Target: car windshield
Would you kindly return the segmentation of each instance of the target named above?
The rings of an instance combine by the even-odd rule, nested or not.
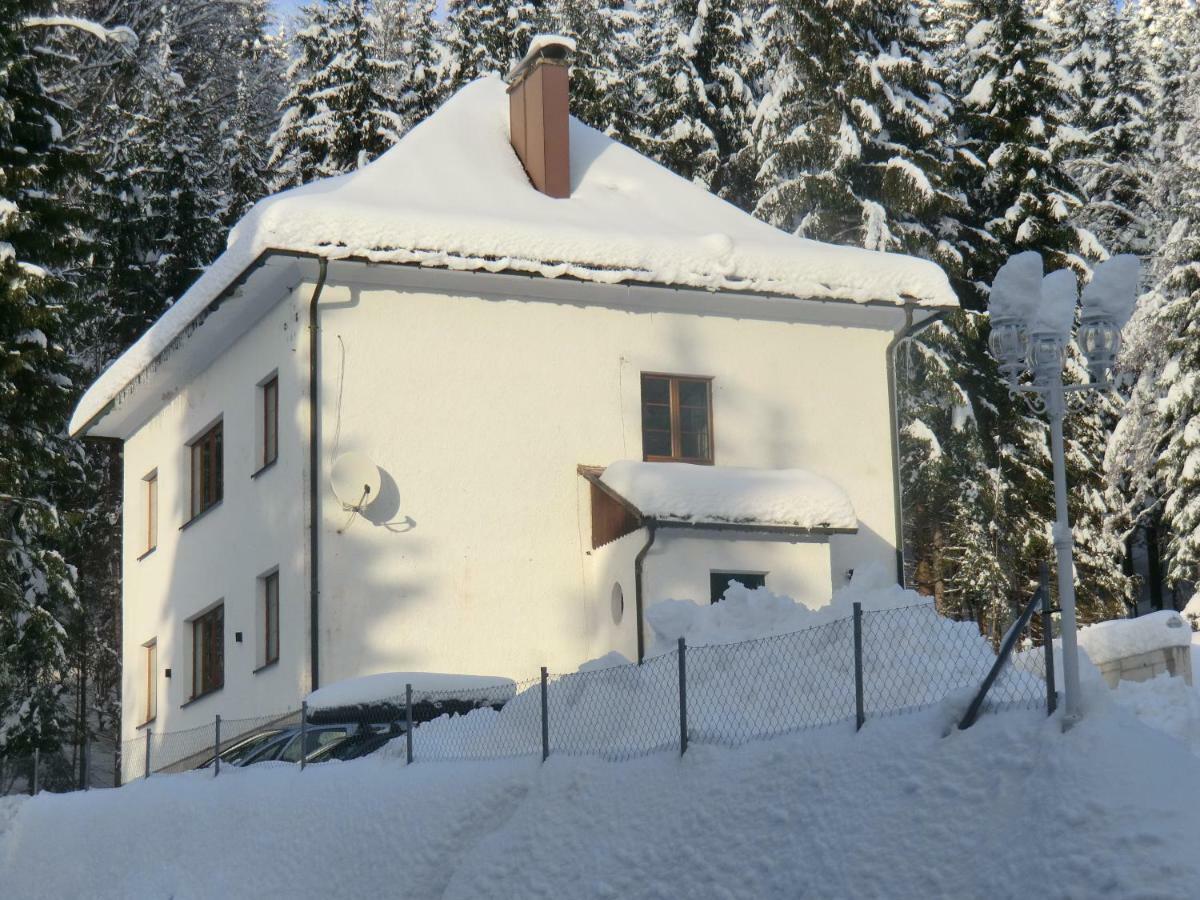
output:
[[[309,729],[306,735],[304,756],[307,756],[322,748],[345,738],[348,732],[347,728],[343,726],[318,729]],[[300,736],[296,735],[276,758],[282,761],[293,762],[300,762]]]
[[[220,754],[223,761],[232,764],[239,764],[269,741],[275,738],[280,734],[280,730],[270,730],[251,737]]]

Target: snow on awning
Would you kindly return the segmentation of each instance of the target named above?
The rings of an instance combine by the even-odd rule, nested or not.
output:
[[[762,527],[813,532],[856,532],[858,519],[848,496],[839,486],[827,479],[801,469],[776,470],[622,460],[610,464],[598,478],[601,484],[636,509],[642,519],[667,524]]]
[[[506,85],[491,75],[467,85],[381,157],[357,171],[294,188],[258,202],[230,233],[227,248],[176,303],[87,390],[69,423],[72,435],[90,429],[115,399],[265,254],[284,253],[475,271],[528,273],[608,284],[641,283],[729,292],[750,292],[806,300],[836,300],[943,308],[958,305],[945,273],[935,263],[911,257],[801,239],[770,226],[575,119],[570,119],[570,198],[552,199],[534,189],[510,144]]]

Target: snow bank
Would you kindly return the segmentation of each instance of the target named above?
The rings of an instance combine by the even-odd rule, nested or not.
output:
[[[866,567],[824,607],[815,611],[770,591],[733,586],[719,605],[699,605],[686,601],[663,601],[646,610],[653,634],[644,665],[633,665],[615,653],[581,666],[578,673],[554,677],[548,687],[548,729],[552,753],[602,756],[607,759],[626,759],[678,746],[678,637],[687,638],[688,731],[692,742],[730,745],[854,718],[855,692],[852,605],[863,604],[864,697],[869,717],[925,707],[953,694],[977,689],[996,659],[990,644],[974,624],[940,617],[929,600],[895,585],[883,568]],[[503,709],[444,716],[416,727],[413,744],[417,760],[533,755],[541,752],[541,690],[536,686],[520,692]],[[990,696],[991,703],[1039,704],[1045,696],[1039,659],[1031,656],[1021,668],[1005,672]],[[405,750],[399,741],[389,752],[399,757]]]
[[[1054,897],[1193,897],[1200,875],[1194,837],[1200,830],[1200,764],[1181,744],[1112,708],[1063,733],[1059,721],[1034,712],[984,718],[973,729],[944,736],[944,710],[868,723],[857,735],[849,724],[735,749],[695,746],[682,758],[668,753],[621,765],[571,758],[421,766],[376,759],[308,767],[223,769],[220,777],[165,776],[114,791],[42,796],[20,804],[6,832],[0,824],[0,893],[23,900],[70,897],[281,898],[307,897],[514,898],[620,898],[939,897],[1019,898],[1040,891]],[[1034,835],[1070,835],[1049,853],[1029,852]]]
[[[932,610],[932,599],[898,586],[885,566],[876,564],[857,568],[849,585],[836,591],[828,605],[814,609],[785,596],[777,595],[764,588],[749,589],[737,582],[731,583],[720,604],[698,603],[688,600],[662,600],[647,607],[645,617],[652,630],[652,641],[647,653],[652,656],[675,651],[679,637],[684,637],[690,647],[738,642],[796,632],[852,617],[854,602],[860,602],[865,612],[928,605]]]
[[[509,679],[489,676],[419,672],[395,672],[376,674],[343,680],[318,689],[307,696],[308,708],[313,711],[324,709],[376,703],[405,697],[407,684],[411,684],[416,694],[465,692],[474,696],[482,692],[494,691],[501,700],[511,696],[516,684]]]
[[[648,518],[703,523],[747,523],[812,528],[857,529],[857,515],[846,493],[832,481],[800,469],[777,470],[682,464],[667,465],[630,460],[621,460],[609,464],[601,477],[602,482],[627,500]]]
[[[159,320],[95,382],[79,403],[69,428],[74,435],[126,386],[264,251],[278,250],[468,270],[525,272],[605,283],[638,282],[727,291],[749,291],[794,297],[957,306],[945,273],[934,263],[909,257],[799,239],[771,227],[576,120],[570,119],[571,198],[554,200],[533,189],[509,143],[507,98],[503,81],[488,76],[465,87],[381,158],[357,171],[287,191],[259,202],[230,233],[227,249]]]
[[[1190,646],[1192,630],[1178,613],[1165,610],[1136,618],[1106,621],[1082,628],[1078,631],[1078,643],[1087,653],[1091,661],[1098,665],[1117,659],[1164,648]]]

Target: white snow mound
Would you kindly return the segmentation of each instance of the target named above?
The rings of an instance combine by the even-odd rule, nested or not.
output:
[[[1082,628],[1078,632],[1078,643],[1087,653],[1090,660],[1098,665],[1117,659],[1163,648],[1189,646],[1192,638],[1191,628],[1178,613],[1168,610],[1163,610],[1133,619],[1125,619],[1106,621]]]

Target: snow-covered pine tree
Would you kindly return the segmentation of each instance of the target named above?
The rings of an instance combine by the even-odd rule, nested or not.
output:
[[[425,120],[444,100],[446,53],[441,41],[441,24],[436,16],[437,0],[404,0],[403,33],[398,36],[394,92],[397,99],[400,128],[405,131]],[[380,56],[390,62],[394,57],[381,45]],[[393,14],[393,22],[400,21],[399,12]],[[394,31],[398,28],[394,23],[390,28]],[[402,0],[392,0],[399,6]]]
[[[391,76],[398,63],[382,60],[375,50],[373,21],[364,0],[324,0],[304,8],[293,40],[297,52],[287,72],[288,92],[281,104],[281,122],[270,139],[271,157],[269,163],[275,173],[274,188],[279,189],[357,169],[390,147],[406,127],[398,112],[398,99],[385,93],[393,80]]]
[[[268,20],[265,0],[254,0],[239,9],[243,18],[241,29],[232,107],[220,123],[222,170],[228,173],[224,194],[223,222],[230,226],[243,216],[251,206],[269,192],[268,161],[270,154],[268,139],[275,127],[278,104],[282,98],[281,86],[286,65],[282,47],[266,33]]]
[[[1173,89],[1177,95],[1158,94],[1171,110],[1184,111],[1178,127],[1162,136],[1163,160],[1156,177],[1156,195],[1170,201],[1164,212],[1170,227],[1151,268],[1152,287],[1126,331],[1127,343],[1122,362],[1138,376],[1106,461],[1110,477],[1125,501],[1120,524],[1129,529],[1140,524],[1162,524],[1167,536],[1163,550],[1170,581],[1195,583],[1200,581],[1200,402],[1197,392],[1200,381],[1200,150],[1200,12],[1192,10],[1190,19],[1177,20],[1173,46],[1164,52],[1185,68]]]
[[[768,66],[774,72],[759,118],[758,143],[762,163],[757,214],[781,228],[818,239],[879,249],[918,252],[958,268],[960,198],[948,186],[943,144],[951,106],[940,85],[942,75],[910,3],[893,0],[865,4],[844,0],[784,0],[771,12],[767,37]]]
[[[448,90],[452,92],[485,74],[505,75],[525,54],[533,37],[546,29],[547,13],[543,0],[448,0],[446,7],[446,39],[447,61],[446,75]]]
[[[1073,216],[1081,231],[1081,244],[1088,245],[1091,234],[1108,253],[1148,252],[1150,224],[1147,207],[1152,173],[1148,151],[1150,134],[1145,97],[1140,94],[1146,81],[1143,60],[1133,50],[1129,7],[1119,10],[1114,2],[1090,0],[1043,0],[1043,17],[1054,55],[1071,75],[1075,87],[1063,112],[1066,122],[1079,131],[1079,140],[1070,146],[1063,167],[1079,188],[1084,206]],[[1091,257],[1104,255],[1098,247],[1092,247]]]
[[[24,26],[25,18],[46,11],[43,3],[19,1],[0,4],[0,345],[5,349],[0,368],[0,756],[57,749],[68,721],[60,702],[67,657],[64,621],[77,611],[73,571],[60,554],[64,528],[56,503],[57,487],[72,480],[77,456],[63,439],[63,426],[72,387],[69,364],[61,344],[69,287],[62,276],[76,261],[75,236],[63,190],[74,160],[62,140],[70,111],[44,88],[56,63],[43,45],[45,35]]]
[[[738,3],[730,0],[676,0],[670,3],[641,5],[643,34],[650,36],[648,58],[640,74],[640,132],[635,139],[642,149],[672,170],[743,208],[752,209],[755,197],[753,124],[757,108],[762,59]]]
[[[966,33],[955,76],[961,99],[956,108],[956,182],[968,199],[972,228],[963,233],[972,239],[964,249],[964,276],[976,295],[962,299],[980,306],[987,286],[1008,256],[1024,250],[1038,250],[1045,256],[1048,271],[1070,265],[1082,274],[1088,269],[1079,253],[1087,250],[1072,220],[1083,203],[1063,164],[1079,132],[1063,121],[1072,89],[1071,76],[1055,59],[1044,33],[1023,0],[971,0],[972,25]]]
[[[573,38],[577,44],[571,67],[571,112],[582,121],[623,142],[633,143],[636,85],[635,75],[641,66],[641,49],[638,43],[638,11],[621,0],[552,0],[548,10],[550,26],[555,33]]]

